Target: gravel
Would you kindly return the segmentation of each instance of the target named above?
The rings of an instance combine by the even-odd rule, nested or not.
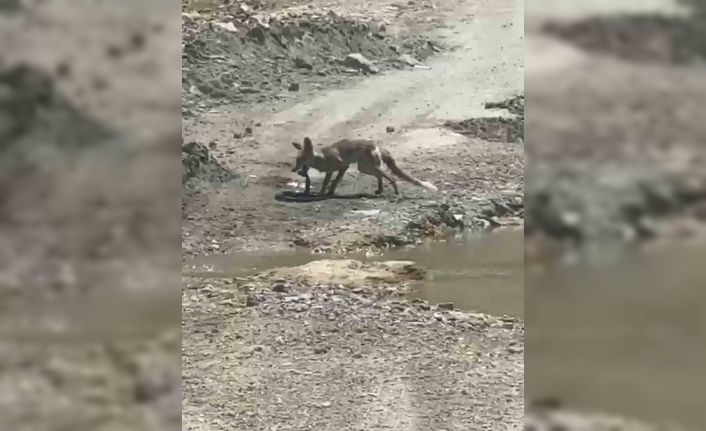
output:
[[[183,340],[184,430],[195,430],[205,426],[220,428],[236,426],[242,429],[269,430],[273,427],[319,430],[378,429],[517,430],[523,420],[523,323],[511,318],[499,319],[484,315],[447,310],[419,300],[408,302],[378,286],[353,291],[338,284],[307,285],[299,283],[286,293],[270,291],[271,283],[261,280],[187,279],[183,295]],[[246,284],[258,303],[247,308],[242,288]]]

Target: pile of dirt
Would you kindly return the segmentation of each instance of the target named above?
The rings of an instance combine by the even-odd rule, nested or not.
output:
[[[426,271],[414,262],[408,261],[364,262],[348,259],[335,259],[325,260],[317,260],[301,266],[280,268],[261,274],[266,278],[276,279],[280,278],[310,284],[336,283],[352,287],[375,284],[402,284],[423,279]]]
[[[506,110],[514,116],[510,117],[491,117],[473,118],[461,121],[449,121],[445,123],[445,126],[458,133],[492,142],[519,143],[523,141],[524,133],[524,96],[517,96],[501,102],[496,102],[486,103],[485,109],[502,109]]]
[[[255,15],[241,11],[237,14],[211,18],[195,14],[183,14],[182,69],[182,100],[186,109],[206,108],[229,103],[271,103],[293,98],[299,93],[306,93],[328,86],[340,84],[344,76],[369,74],[397,68],[423,67],[420,62],[435,53],[441,51],[441,47],[421,35],[399,40],[387,34],[384,23],[355,20],[333,14],[306,14],[293,16]]]
[[[210,154],[207,147],[197,142],[190,142],[182,146],[181,159],[182,157],[182,185],[192,185],[203,182],[212,183],[221,183],[231,181],[239,176],[223,166]]]
[[[650,171],[624,171],[617,168],[598,170],[594,168],[583,170],[573,169],[536,170],[528,179],[526,198],[530,203],[524,225],[528,235],[539,232],[558,240],[568,240],[577,245],[584,245],[589,243],[628,242],[653,238],[659,235],[661,229],[656,220],[675,214],[699,212],[706,202],[706,178],[698,175],[686,176],[657,175]]]
[[[660,15],[618,15],[610,16],[594,17],[571,23],[550,22],[545,25],[544,31],[549,34],[569,41],[586,50],[613,55],[626,60],[674,64],[684,64],[703,61],[706,57],[706,29],[702,16],[684,17],[671,17]]]

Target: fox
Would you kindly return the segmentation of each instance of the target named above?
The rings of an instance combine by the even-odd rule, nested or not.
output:
[[[306,177],[308,187],[309,181],[307,168],[313,168],[326,174],[319,194],[333,195],[339,183],[351,164],[357,164],[358,172],[376,177],[377,183],[376,196],[383,193],[383,179],[387,180],[392,186],[396,195],[400,194],[395,180],[382,170],[383,162],[394,175],[410,183],[434,192],[438,192],[438,188],[429,182],[419,180],[404,172],[397,166],[389,151],[378,146],[373,141],[358,139],[343,139],[317,150],[309,137],[305,137],[302,144],[295,142],[291,143],[298,151],[292,171]],[[335,171],[337,174],[326,194],[326,189]]]

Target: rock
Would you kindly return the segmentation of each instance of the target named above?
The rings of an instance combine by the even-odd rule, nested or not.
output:
[[[246,127],[244,133],[245,136],[251,136],[253,132],[252,128],[250,127]]]
[[[443,302],[441,303],[440,303],[436,306],[440,309],[449,310],[453,310],[454,308],[454,304],[451,302]]]
[[[324,354],[328,352],[329,350],[329,348],[325,346],[322,346],[314,348],[313,352],[316,354]]]
[[[266,32],[264,28],[260,26],[257,26],[253,28],[247,33],[247,37],[252,39],[256,41],[261,44],[264,44],[266,41],[266,36],[267,36]]]
[[[209,149],[205,146],[196,142],[190,142],[182,146],[182,185],[188,182],[192,179],[197,179],[210,182],[226,182],[237,178],[237,175],[223,166],[214,158],[209,153]]]
[[[147,373],[145,373],[137,379],[137,383],[135,387],[134,398],[139,402],[149,402],[159,398],[178,388],[179,375],[168,369],[157,370]]]
[[[421,64],[421,63],[410,55],[408,54],[403,54],[399,56],[398,60],[401,62],[410,66],[413,66]]]
[[[386,132],[389,133],[393,133],[395,130],[396,129],[392,126],[387,126],[386,128]]]
[[[294,63],[297,68],[301,68],[309,70],[313,70],[313,61],[310,57],[301,55],[294,57]]]
[[[239,92],[242,94],[255,94],[260,92],[260,89],[254,87],[250,87],[244,86],[239,88]]]
[[[70,64],[66,61],[60,61],[56,66],[55,71],[56,75],[61,78],[66,78],[70,76],[71,74],[71,68]]]
[[[300,86],[299,83],[295,82],[294,82],[289,85],[288,89],[290,92],[294,92],[299,91]]]
[[[272,286],[272,291],[280,293],[288,291],[290,288],[291,287],[284,283],[277,283]]]
[[[210,143],[209,141],[208,147],[209,145],[209,149],[215,149],[217,146],[217,142],[215,141],[211,141]]]
[[[300,313],[307,311],[309,308],[310,307],[306,304],[302,303],[296,303],[289,308],[290,310],[295,312]]]
[[[259,301],[252,295],[248,295],[246,298],[245,305],[248,307],[253,307],[258,305],[259,303]]]
[[[239,31],[238,30],[232,22],[221,22],[216,21],[212,22],[212,24],[217,27],[230,32],[236,33]]]
[[[243,136],[242,134],[238,132],[234,132],[233,134],[233,138],[237,139],[241,139]]]
[[[345,59],[343,63],[345,66],[353,68],[364,72],[373,74],[378,73],[379,70],[375,67],[371,61],[359,53],[353,53],[348,55]]]
[[[231,72],[224,72],[219,76],[219,80],[224,84],[228,85],[232,85],[234,81],[234,78]]]

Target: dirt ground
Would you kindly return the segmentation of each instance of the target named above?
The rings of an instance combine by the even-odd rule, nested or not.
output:
[[[173,217],[179,211],[178,163],[176,146],[179,142],[178,50],[173,41],[178,39],[177,13],[169,17],[169,4],[154,2],[140,9],[124,4],[87,1],[2,2],[0,10],[0,294],[2,311],[0,318],[0,423],[3,429],[26,430],[145,430],[176,429],[180,424],[179,315],[173,288],[178,282],[179,221]]]
[[[187,279],[183,305],[185,320],[183,361],[184,429],[222,428],[234,423],[245,429],[269,429],[274,426],[316,430],[439,429],[457,430],[480,429],[517,430],[522,424],[522,323],[512,318],[499,318],[455,311],[420,300],[406,301],[399,294],[419,275],[414,271],[394,277],[381,277],[379,269],[353,264],[355,275],[370,273],[369,278],[352,277],[342,268],[334,273],[319,261],[320,278],[313,266],[234,281],[219,279]],[[282,281],[272,283],[273,277],[282,276]]]
[[[523,222],[523,145],[512,138],[487,140],[482,132],[465,136],[444,125],[448,121],[461,121],[473,117],[513,117],[508,111],[500,108],[485,109],[485,103],[502,102],[522,93],[522,24],[513,2],[493,7],[487,2],[458,2],[442,2],[432,9],[422,2],[399,8],[386,3],[366,12],[367,20],[385,24],[385,34],[370,37],[380,46],[407,46],[412,54],[418,45],[444,47],[444,52],[425,59],[417,53],[421,68],[405,65],[401,70],[385,68],[385,64],[401,57],[393,50],[374,58],[380,74],[349,74],[329,58],[331,52],[313,54],[314,70],[296,70],[297,58],[276,60],[288,64],[319,88],[290,100],[281,100],[264,91],[264,103],[226,105],[183,119],[184,140],[208,146],[212,157],[240,178],[229,183],[188,187],[183,203],[183,244],[185,253],[208,253],[250,249],[288,248],[298,244],[322,251],[342,251],[415,243],[419,238],[455,229],[462,224],[469,229],[484,229],[502,224]],[[313,203],[280,203],[273,198],[280,190],[296,190],[302,179],[290,171],[296,152],[290,142],[302,140],[307,135],[319,146],[345,137],[373,139],[391,151],[404,171],[438,186],[442,192],[435,194],[402,183],[399,198],[388,189],[380,199],[334,199]],[[359,193],[373,194],[375,180],[350,170],[337,191],[342,197]],[[310,14],[326,17],[328,9],[361,17],[360,3],[313,5]],[[221,66],[201,65],[207,70],[193,75],[219,74]],[[279,55],[268,43],[261,46],[263,55]],[[324,40],[328,46],[346,42],[334,37]],[[291,21],[309,23],[309,19],[295,14]],[[356,33],[348,37],[349,45],[361,37]],[[189,84],[184,84],[183,94],[190,99]],[[316,73],[318,67],[327,68],[325,77]],[[309,49],[321,49],[314,38]],[[313,177],[314,191],[322,178]],[[406,34],[427,29],[410,38]],[[329,80],[333,74],[340,83],[336,84]],[[193,28],[189,17],[185,28]],[[288,20],[277,25],[292,26]],[[279,70],[290,66],[269,66]]]

